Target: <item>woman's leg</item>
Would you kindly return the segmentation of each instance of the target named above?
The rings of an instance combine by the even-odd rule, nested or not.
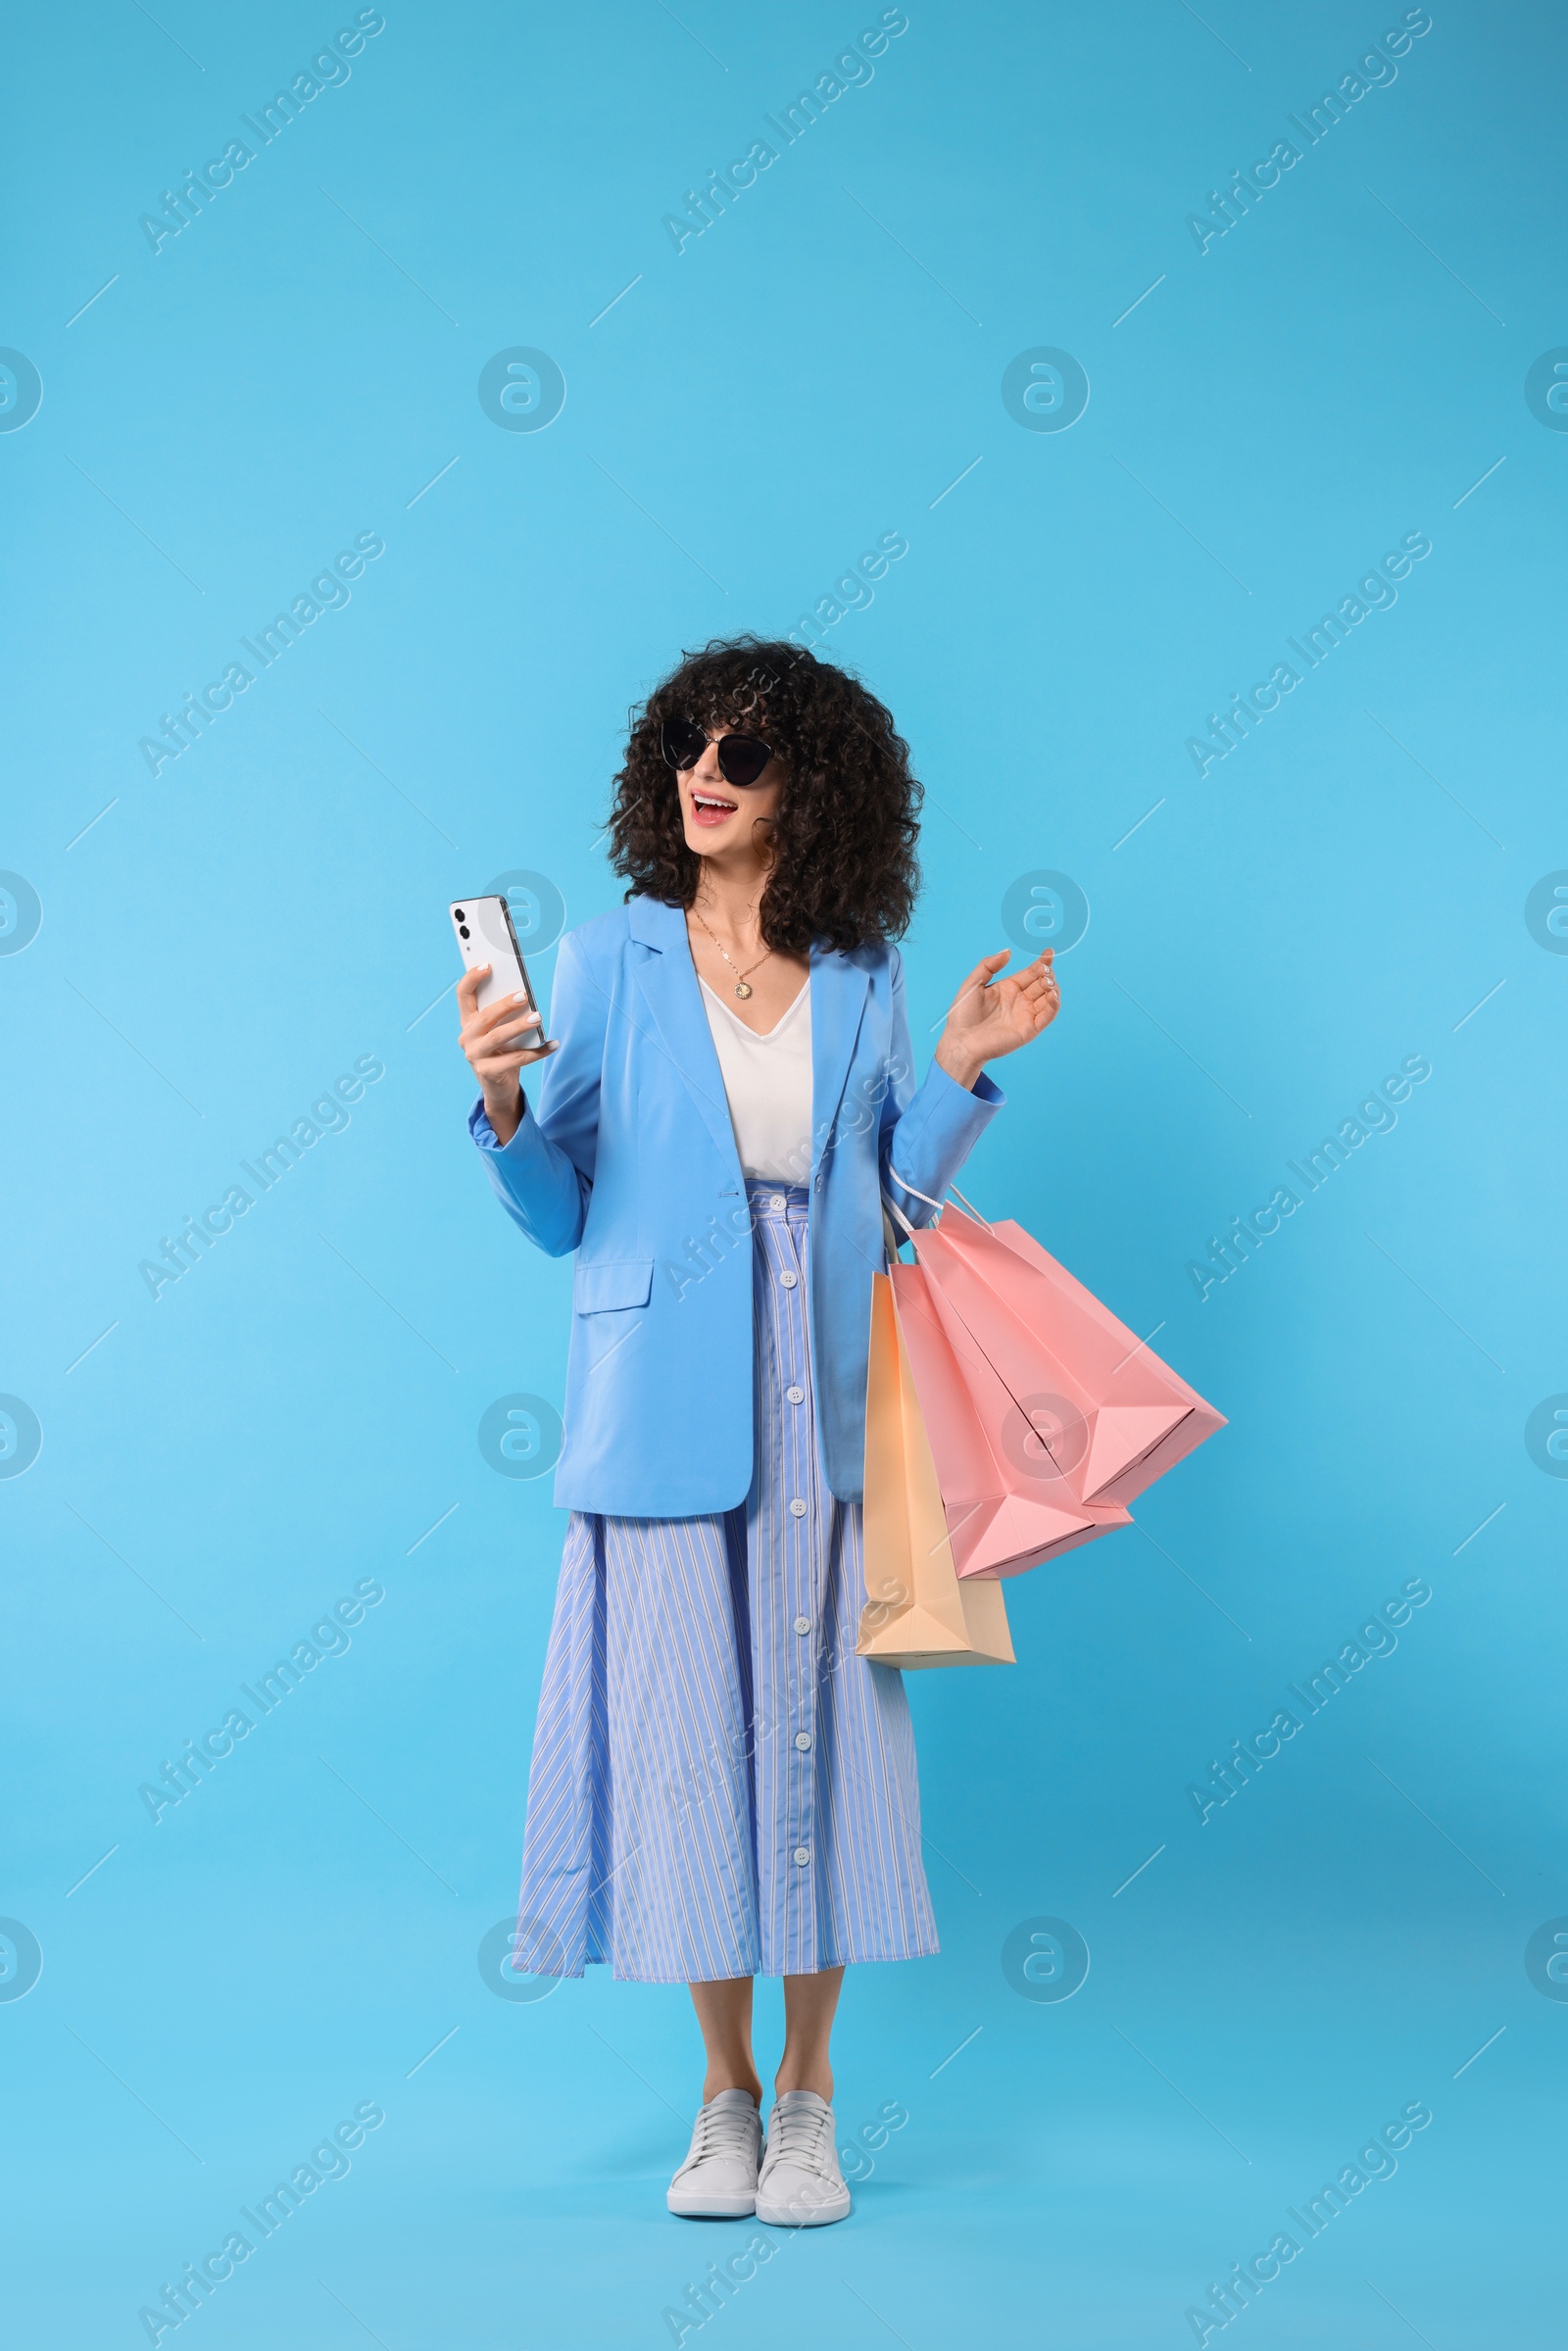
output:
[[[808,1974],[784,1977],[786,2042],[775,2080],[776,2096],[791,2090],[810,2090],[831,2104],[834,2081],[829,2060],[829,2042],[844,1975],[843,1966]]]
[[[708,2055],[703,2096],[705,2104],[725,2089],[744,2089],[760,2105],[762,2087],[754,2063],[751,2041],[753,1979],[748,1977],[688,1984]]]
[[[760,2112],[761,2089],[750,2050],[753,1985],[750,1976],[688,1984],[708,2053],[703,2107],[697,2119],[689,2154],[672,2180],[666,2198],[668,2209],[681,2217],[713,2219],[748,2217],[755,2212],[763,2134]]]

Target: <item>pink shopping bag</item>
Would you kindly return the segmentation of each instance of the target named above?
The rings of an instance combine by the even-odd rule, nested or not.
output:
[[[988,1362],[958,1333],[956,1344],[931,1296],[928,1278],[922,1267],[895,1262],[890,1269],[894,1301],[933,1456],[956,1573],[961,1578],[1018,1574],[1131,1522],[1125,1509],[1115,1505],[1086,1505],[1077,1498],[1034,1429],[1027,1429]],[[998,1441],[1004,1431],[1016,1441],[1008,1445]]]
[[[946,1205],[939,1222],[912,1233],[918,1267],[927,1277],[925,1295],[978,1408],[994,1453],[1014,1468],[1043,1452],[1059,1485],[1052,1496],[1069,1507],[1124,1505],[1225,1423],[1216,1411],[1011,1219],[990,1226],[971,1213]],[[1044,1474],[1036,1491],[1046,1494],[1052,1481]]]

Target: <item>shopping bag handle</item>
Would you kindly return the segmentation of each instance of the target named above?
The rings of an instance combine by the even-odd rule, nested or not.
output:
[[[949,1188],[955,1198],[968,1214],[988,1232],[992,1229],[988,1221],[981,1216],[979,1212],[958,1189],[956,1184],[952,1184]]]
[[[902,1209],[885,1189],[881,1195],[884,1248],[889,1258],[897,1260],[906,1239],[912,1243],[914,1229]]]
[[[933,1200],[904,1179],[890,1161],[888,1169],[889,1176],[906,1193],[940,1211],[944,1203],[939,1200]],[[912,1238],[912,1228],[900,1210],[894,1207],[893,1211],[908,1236]],[[884,1190],[883,1199],[892,1205],[888,1195]]]
[[[945,1207],[945,1202],[931,1198],[904,1179],[890,1163],[888,1171],[893,1180],[898,1183],[903,1191],[940,1211]],[[992,1228],[967,1200],[954,1183],[947,1188],[969,1215],[988,1231]],[[895,1207],[894,1212],[905,1227],[906,1234],[912,1239],[912,1228]],[[892,1207],[885,1191],[882,1199]]]

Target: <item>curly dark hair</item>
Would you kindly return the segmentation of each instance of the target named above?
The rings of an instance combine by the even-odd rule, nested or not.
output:
[[[696,896],[701,860],[686,845],[675,777],[661,751],[661,722],[673,716],[761,736],[775,749],[786,774],[773,838],[773,860],[759,909],[761,938],[773,950],[802,955],[818,936],[840,951],[901,936],[910,920],[920,879],[915,853],[923,794],[890,712],[858,679],[793,644],[744,635],[690,653],[631,715],[629,741],[610,819],[611,862],[638,893],[688,908]]]

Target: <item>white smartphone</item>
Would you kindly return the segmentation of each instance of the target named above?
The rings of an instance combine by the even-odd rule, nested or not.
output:
[[[465,970],[488,963],[491,973],[481,982],[477,995],[477,1005],[482,1009],[522,993],[528,1009],[539,1010],[517,941],[507,899],[499,896],[477,896],[451,903],[449,909]],[[541,1029],[538,1042],[545,1042]]]

